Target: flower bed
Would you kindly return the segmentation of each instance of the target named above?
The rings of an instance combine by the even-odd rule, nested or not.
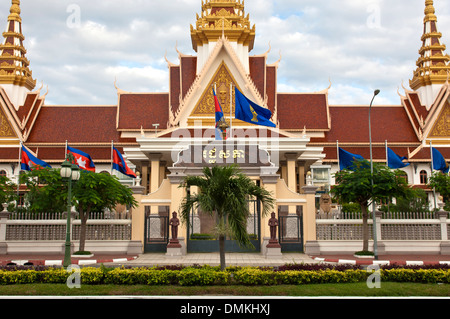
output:
[[[317,283],[335,283],[364,282],[373,272],[356,268],[350,265],[340,265],[334,266],[322,264],[295,264],[278,267],[228,267],[225,271],[221,271],[219,267],[203,266],[193,266],[189,267],[181,266],[126,268],[86,267],[79,270],[82,284],[90,285],[103,284],[128,285],[169,285],[192,286],[227,285],[295,285]],[[0,285],[43,283],[66,283],[69,277],[73,272],[68,272],[62,268],[40,266],[36,267],[20,267],[1,267],[0,272]],[[381,281],[436,283],[450,283],[450,270],[448,266],[442,265],[422,268],[416,266],[403,268],[393,266],[381,267],[380,271]]]

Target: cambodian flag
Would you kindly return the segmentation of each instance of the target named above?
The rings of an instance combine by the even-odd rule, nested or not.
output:
[[[136,178],[136,174],[129,168],[123,158],[122,154],[114,147],[113,148],[113,163],[112,167],[123,174],[133,178]]]
[[[225,122],[224,115],[220,104],[216,95],[216,93],[214,89],[213,90],[215,105],[215,118],[216,122],[215,131],[216,140],[223,140],[222,135],[222,131],[219,126],[219,125],[221,122]]]
[[[67,146],[67,154],[71,153],[74,156],[75,160],[75,164],[77,164],[78,165],[80,169],[87,170],[93,172],[95,172],[95,166],[93,161],[90,155],[84,152],[74,148]]]
[[[52,168],[49,164],[37,158],[33,155],[26,148],[22,146],[21,155],[21,169],[23,170],[30,171],[33,169],[48,168]]]

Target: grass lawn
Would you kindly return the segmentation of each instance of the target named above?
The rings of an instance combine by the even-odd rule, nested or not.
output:
[[[323,296],[394,297],[450,297],[450,284],[395,283],[391,282],[381,282],[381,288],[369,289],[365,283],[323,284],[264,286],[205,286],[183,287],[179,286],[113,285],[85,285],[81,284],[81,288],[70,289],[64,284],[31,284],[0,286],[0,296],[123,296],[150,296],[154,295],[163,296],[277,296],[308,296],[312,297]]]

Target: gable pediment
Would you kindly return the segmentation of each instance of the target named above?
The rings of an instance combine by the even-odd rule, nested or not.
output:
[[[232,98],[229,91],[232,84],[232,92],[235,86],[245,95],[256,103],[267,108],[267,101],[262,97],[255,84],[242,64],[233,48],[226,38],[220,38],[201,71],[196,77],[186,95],[180,101],[180,106],[176,112],[171,116],[170,125],[175,126],[180,125],[181,127],[197,125],[215,126],[215,115],[213,89],[214,85],[226,119],[230,117],[230,105],[234,109],[234,93]],[[233,121],[233,126],[238,125],[244,125],[239,120]]]
[[[17,138],[17,136],[11,124],[3,110],[0,107],[0,139],[6,138],[7,139],[13,138]],[[1,141],[0,144],[4,144]]]
[[[209,82],[188,119],[188,126],[194,125],[194,122],[202,121],[202,125],[206,125],[208,126],[215,125],[215,107],[213,87],[215,91],[225,116],[228,119],[230,115],[230,109],[232,117],[234,117],[234,113],[235,103],[233,90],[236,85],[236,81],[225,62],[223,60],[217,69],[214,75]],[[238,89],[241,90],[238,84]]]
[[[448,100],[447,100],[444,105],[433,126],[430,132],[429,137],[430,138],[450,138],[450,104]]]

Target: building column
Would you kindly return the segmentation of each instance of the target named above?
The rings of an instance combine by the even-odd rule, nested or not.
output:
[[[317,187],[310,185],[303,187],[303,191],[305,195],[307,203],[305,208],[307,208],[303,210],[303,227],[304,231],[303,236],[304,246],[309,241],[311,242],[316,241],[316,215],[315,200],[315,196],[317,189]]]
[[[296,186],[296,161],[297,163],[298,154],[296,153],[286,153],[285,155],[287,162],[287,182],[288,188],[297,193]]]
[[[303,161],[299,162],[298,163],[298,172],[299,174],[298,181],[300,192],[301,193],[303,194],[304,192],[303,188],[305,185],[305,162],[301,162]]]
[[[286,161],[280,161],[281,174],[280,179],[284,179],[287,185],[288,182],[287,179],[287,165]]]
[[[149,163],[148,161],[144,161],[142,162],[141,163],[141,184],[144,189],[143,193],[144,195],[148,194],[149,187],[148,186],[149,174],[148,169]]]
[[[157,154],[149,154],[151,172],[150,173],[150,193],[154,192],[159,188],[160,184],[160,160],[162,156],[163,155],[159,153]]]

